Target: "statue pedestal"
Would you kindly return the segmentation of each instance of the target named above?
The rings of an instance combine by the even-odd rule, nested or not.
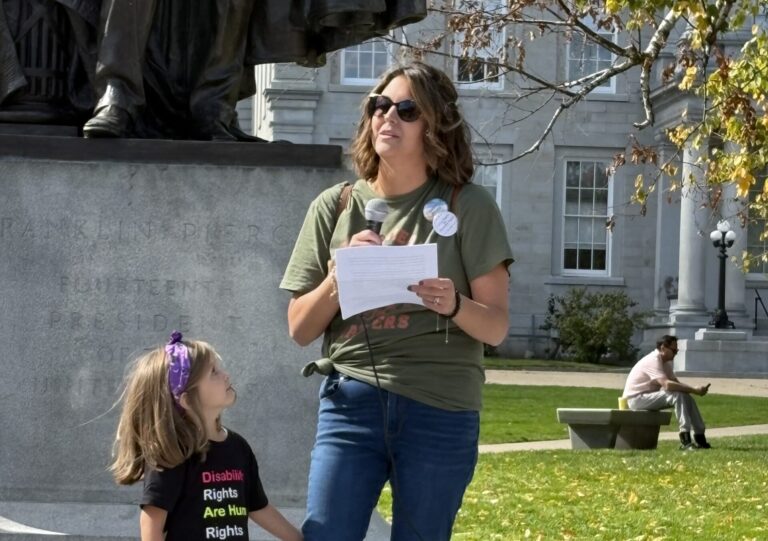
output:
[[[679,351],[674,361],[674,372],[691,375],[737,377],[768,377],[768,341],[756,341],[748,331],[728,329],[700,328],[695,334],[695,339],[678,340]]]
[[[0,135],[42,136],[78,137],[78,128],[74,126],[47,124],[31,124],[4,122],[0,121]]]
[[[709,327],[707,328],[701,328],[695,332],[694,336],[695,340],[712,341],[744,342],[749,339],[751,333],[740,329],[720,329]]]
[[[288,337],[286,319],[289,294],[277,288],[309,203],[323,188],[353,176],[341,168],[341,148],[328,146],[126,140],[98,140],[0,135],[0,296],[0,342],[3,346],[0,404],[0,540],[9,531],[34,535],[36,529],[64,533],[77,538],[121,539],[138,537],[137,506],[140,487],[117,487],[107,471],[119,411],[113,408],[128,361],[147,347],[165,343],[172,329],[210,342],[220,354],[238,392],[238,402],[224,414],[224,423],[243,435],[254,449],[268,497],[298,523],[303,518],[309,458],[314,439],[319,378],[302,378],[300,367],[319,356],[319,345],[300,349]]]

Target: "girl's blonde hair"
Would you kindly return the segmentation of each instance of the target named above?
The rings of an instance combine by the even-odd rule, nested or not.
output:
[[[186,340],[182,343],[187,347],[191,366],[186,388],[188,408],[184,409],[175,402],[169,387],[168,372],[170,360],[163,347],[159,347],[135,360],[128,375],[122,396],[123,406],[113,448],[114,461],[110,469],[117,483],[127,485],[135,483],[141,479],[146,468],[159,469],[173,468],[198,453],[204,459],[209,444],[202,417],[198,394],[195,390],[195,386],[219,356],[207,342]],[[220,430],[220,419],[216,420]]]
[[[460,185],[470,182],[473,174],[473,165],[469,129],[458,108],[456,89],[449,77],[439,69],[422,62],[413,62],[405,66],[396,67],[384,74],[373,90],[373,94],[380,94],[395,77],[402,76],[408,81],[412,96],[425,122],[424,147],[428,173],[451,185]],[[351,151],[353,161],[357,174],[364,179],[374,179],[378,173],[380,159],[375,151],[371,134],[371,118],[368,112],[368,96],[362,104],[362,113],[355,137],[352,142]]]

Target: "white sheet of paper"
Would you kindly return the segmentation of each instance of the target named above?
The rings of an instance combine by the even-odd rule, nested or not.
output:
[[[393,304],[402,303],[423,304],[422,300],[414,293],[407,290],[408,285],[417,284],[420,280],[438,277],[437,244],[423,244],[404,246],[363,246],[337,249],[335,253],[336,273],[342,318],[346,319],[361,312]]]

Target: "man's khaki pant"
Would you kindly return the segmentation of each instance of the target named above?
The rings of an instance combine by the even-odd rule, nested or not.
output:
[[[655,392],[642,394],[628,399],[628,404],[631,410],[660,410],[674,407],[679,427],[679,432],[689,432],[692,430],[694,434],[703,434],[705,431],[705,425],[698,408],[692,395],[688,393],[678,392],[670,392],[662,390]]]

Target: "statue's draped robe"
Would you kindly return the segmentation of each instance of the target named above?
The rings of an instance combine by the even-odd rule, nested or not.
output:
[[[236,100],[255,93],[253,65],[277,62],[294,62],[309,66],[323,65],[325,53],[359,43],[376,36],[386,35],[391,29],[417,21],[426,16],[426,0],[158,0],[145,53],[143,69],[147,105],[142,124],[146,136],[178,136],[189,128],[183,124],[189,116],[189,95],[205,78],[212,79],[210,67],[204,75],[203,69],[220,39],[214,21],[217,2],[229,2],[240,6],[237,12],[246,14],[249,18],[243,51],[223,51],[222,64],[226,63],[226,55],[237,53],[242,59],[242,70]],[[126,0],[56,0],[68,9],[82,65],[76,67],[92,75],[85,81],[92,80],[95,64],[95,40],[93,30],[97,25],[102,5],[106,9],[110,2]],[[0,101],[25,84],[4,15],[0,11]],[[70,92],[82,107],[84,92],[74,87]],[[5,3],[24,0],[0,0]],[[72,76],[71,81],[83,81]]]
[[[55,0],[55,3],[65,8],[68,23],[71,27],[72,43],[68,44],[71,60],[67,67],[68,99],[75,109],[87,110],[93,106],[92,77],[96,54],[96,29],[98,25],[101,0]],[[24,22],[18,19],[19,4],[26,0],[0,0],[0,105],[15,92],[22,90],[27,86],[28,82],[18,58],[13,39],[14,33]]]

